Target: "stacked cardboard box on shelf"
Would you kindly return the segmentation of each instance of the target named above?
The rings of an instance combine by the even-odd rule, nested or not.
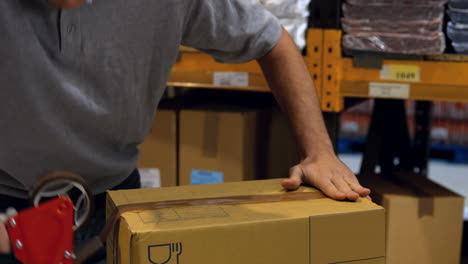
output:
[[[179,157],[179,185],[196,184],[204,184],[228,182],[270,178],[284,178],[289,176],[289,169],[299,161],[298,151],[293,137],[290,131],[288,122],[283,114],[271,107],[233,107],[219,106],[202,109],[182,110],[180,114]]]
[[[140,147],[141,154],[138,164],[144,182],[150,182],[155,179],[158,184],[154,185],[149,184],[145,187],[159,187],[158,175],[161,174],[161,185],[165,187],[179,185],[220,183],[269,178],[281,178],[288,177],[289,169],[299,161],[298,152],[286,118],[276,107],[271,104],[270,97],[261,96],[257,98],[253,96],[245,97],[219,95],[215,93],[197,93],[192,96],[185,98],[182,109],[158,111],[154,125],[150,134]]]
[[[179,160],[179,181],[181,185],[194,184],[207,184],[249,180],[253,180],[257,174],[257,168],[256,157],[259,139],[257,133],[257,128],[259,121],[260,113],[256,111],[237,111],[233,112],[209,110],[202,111],[198,110],[182,110],[180,114]]]
[[[382,208],[364,199],[354,202],[339,202],[326,198],[315,189],[303,187],[295,192],[286,192],[280,188],[280,180],[230,183],[211,185],[185,186],[154,189],[109,192],[108,207],[108,216],[119,207],[134,204],[151,204],[153,208],[165,208],[152,210],[141,210],[123,213],[117,230],[113,232],[107,243],[108,249],[108,263],[161,263],[194,264],[285,264],[323,264],[336,263],[385,264],[385,214]]]
[[[157,113],[150,132],[143,143],[139,146],[140,154],[137,166],[140,172],[142,183],[142,187],[163,187],[176,186],[177,182],[176,172],[177,170],[177,113],[173,110],[160,110]]]
[[[298,164],[301,160],[300,153],[297,143],[290,127],[289,121],[284,113],[279,108],[275,108],[269,112],[266,130],[267,134],[266,135],[267,141],[265,150],[259,150],[263,153],[260,153],[266,160],[265,178],[273,179],[274,178],[283,178],[288,177],[290,168]]]
[[[381,175],[373,175],[360,178],[362,184],[372,189],[374,201],[386,208],[387,236],[387,264],[434,264],[438,263],[451,264],[460,264],[464,203],[464,198],[438,185],[424,177],[417,175],[410,174],[408,175],[393,175],[389,178]]]
[[[157,113],[151,132],[140,147],[140,157],[138,163],[143,187],[166,187],[193,184],[208,184],[248,180],[252,180],[260,173],[256,155],[260,152],[260,138],[259,132],[260,112],[252,110],[240,111],[224,111],[220,110],[183,110],[179,112],[164,110]]]
[[[343,5],[344,18],[342,20],[342,25],[343,29],[346,33],[343,38],[343,47],[348,50],[359,50],[394,53],[427,55],[425,54],[437,54],[442,53],[445,49],[445,38],[442,30],[443,26],[444,8],[447,0],[417,0],[405,1],[383,0],[347,0]]]
[[[288,177],[289,168],[298,161],[294,140],[289,130],[289,125],[277,107],[272,96],[268,94],[253,94],[226,92],[200,91],[191,93],[184,102],[180,117],[179,154],[179,174],[180,184],[213,183],[239,181],[244,180]]]

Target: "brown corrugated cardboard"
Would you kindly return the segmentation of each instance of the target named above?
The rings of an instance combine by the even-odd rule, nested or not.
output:
[[[176,171],[177,167],[176,157],[177,145],[176,147],[177,137],[176,131],[177,125],[177,114],[175,111],[165,110],[161,110],[157,112],[151,131],[143,143],[139,148],[141,153],[138,162],[138,168],[141,169],[141,174],[149,173],[148,177],[157,177],[158,173],[160,177],[160,186],[167,187],[177,185]]]
[[[267,156],[266,178],[282,178],[289,177],[289,172],[290,168],[300,163],[300,159],[299,150],[290,127],[290,125],[286,116],[278,107],[272,109],[270,116],[270,121],[268,125],[268,136],[267,151],[263,155]]]
[[[204,111],[185,110],[180,112],[179,162],[179,179],[180,185],[231,182],[254,179],[254,175],[256,175],[257,131],[258,112],[254,111],[234,112]]]
[[[382,176],[376,175],[360,178],[363,185],[374,190],[373,198],[386,208],[387,215],[387,264],[460,264],[464,199],[458,195],[432,182],[424,177],[410,174],[406,175],[394,176],[392,181]]]
[[[247,196],[289,195],[280,186],[280,179],[262,181],[175,187],[168,188],[109,192],[108,207],[108,216],[118,207],[127,204],[182,200],[189,200],[193,204],[199,199],[218,198],[218,201],[208,199],[210,205],[197,205],[156,210],[128,212],[122,215],[119,227],[118,237],[111,236],[108,242],[108,263],[166,263],[189,264],[323,264],[337,263],[385,264],[385,214],[382,208],[364,199],[354,202],[339,202],[326,198],[314,189],[303,187],[293,194],[311,195],[309,199],[277,202],[237,204],[226,205],[229,199],[220,199],[220,197]]]

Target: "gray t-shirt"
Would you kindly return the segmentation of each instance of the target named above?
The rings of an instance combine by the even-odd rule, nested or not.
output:
[[[255,0],[96,0],[93,4],[70,10],[61,10],[49,4],[49,0],[1,0],[0,6],[0,193],[24,198],[39,175],[57,169],[73,171],[83,176],[96,194],[116,185],[129,175],[134,168],[138,157],[137,146],[143,141],[149,130],[159,101],[165,89],[165,84],[177,56],[180,44],[200,49],[222,62],[243,62],[259,58],[272,49],[279,39],[281,32],[279,22]]]

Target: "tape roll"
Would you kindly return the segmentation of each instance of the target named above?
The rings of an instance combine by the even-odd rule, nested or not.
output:
[[[39,177],[33,186],[30,194],[32,206],[37,207],[42,202],[58,197],[67,197],[71,199],[74,205],[74,232],[87,223],[90,219],[94,210],[94,202],[92,193],[83,178],[77,174],[66,171],[53,171]]]

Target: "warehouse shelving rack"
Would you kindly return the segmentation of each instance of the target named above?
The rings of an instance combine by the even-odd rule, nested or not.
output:
[[[328,71],[322,89],[323,99],[322,108],[326,111],[341,112],[344,108],[344,98],[348,97],[371,98],[383,98],[406,99],[434,101],[468,102],[468,56],[454,55],[422,56],[417,59],[387,59],[385,56],[373,53],[362,53],[353,57],[342,57],[341,40],[342,30],[332,29],[325,29],[324,34],[324,63],[323,67]],[[379,95],[372,95],[370,89],[371,83],[382,83],[397,84],[396,86],[388,86],[388,93],[383,92]],[[408,93],[392,93],[391,88],[407,87]]]
[[[361,52],[345,56],[341,46],[342,32],[340,28],[341,10],[342,0],[328,0],[326,1],[312,1],[310,8],[311,14],[309,22],[310,28],[307,33],[307,46],[304,52],[304,60],[313,78],[332,140],[336,142],[338,137],[340,113],[355,103],[372,98],[376,98],[372,121],[368,135],[368,141],[360,173],[373,173],[378,166],[383,173],[397,171],[415,172],[426,175],[430,144],[432,101],[468,102],[468,56],[451,55],[431,56],[410,56]],[[242,64],[223,64],[215,62],[210,56],[191,49],[181,48],[180,54],[169,78],[168,86],[191,88],[208,88],[265,92],[269,92],[269,88],[257,63],[253,62]],[[215,85],[213,75],[219,72],[233,72],[247,74],[250,83],[246,86]],[[407,99],[417,100],[415,122],[416,131],[413,137],[409,135],[406,120],[404,101]]]
[[[328,1],[312,1],[310,24],[314,27],[323,29],[323,45],[322,49],[323,55],[324,82],[321,88],[322,96],[322,110],[332,112],[342,112],[345,108],[345,98],[349,97],[360,98],[379,98],[369,93],[369,84],[375,82],[382,82],[409,85],[409,95],[401,95],[383,94],[383,98],[406,99],[433,101],[441,101],[468,102],[468,56],[456,55],[424,56],[409,56],[390,54],[382,54],[361,52],[348,57],[344,56],[341,46],[342,32],[340,28],[341,0],[332,0]],[[386,77],[382,78],[382,69],[388,70]]]
[[[374,108],[361,170],[361,174],[374,173],[378,166],[381,172],[389,175],[393,172],[406,172],[427,175],[427,171],[430,146],[430,136],[432,113],[432,101],[468,102],[468,56],[448,54],[436,56],[414,56],[365,52],[357,52],[343,51],[341,43],[342,33],[340,28],[341,10],[342,0],[331,1],[314,1],[311,7],[311,25],[323,29],[322,63],[323,75],[322,88],[320,86],[322,110],[327,113],[339,113],[346,110],[348,98],[376,99]],[[414,135],[409,135],[404,102],[408,99],[416,100],[415,123],[416,130]]]

